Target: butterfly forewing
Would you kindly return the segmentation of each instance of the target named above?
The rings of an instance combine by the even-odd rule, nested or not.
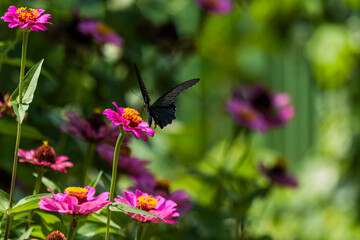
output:
[[[150,105],[153,107],[163,107],[168,106],[174,102],[178,95],[187,89],[199,82],[200,79],[193,79],[182,83],[176,86],[164,94],[157,100],[156,100],[154,104]]]
[[[149,108],[150,104],[150,98],[144,83],[141,78],[140,73],[138,69],[136,64],[134,64],[135,69],[138,81],[141,91],[144,101],[146,109],[147,108]],[[145,110],[148,111],[148,109]]]

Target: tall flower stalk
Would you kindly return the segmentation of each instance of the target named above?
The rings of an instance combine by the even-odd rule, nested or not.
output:
[[[120,151],[121,145],[125,136],[125,134],[123,130],[121,128],[121,132],[118,137],[115,147],[113,162],[112,173],[112,178],[111,182],[110,191],[109,201],[111,201],[111,203],[114,199],[115,191],[117,176],[117,170],[118,162]],[[109,235],[110,230],[111,214],[110,208],[108,208],[107,224],[106,231],[106,240],[109,240],[110,234]]]
[[[135,240],[141,240],[142,238],[143,233],[144,231],[144,227],[142,223],[137,223],[137,227],[136,231]]]
[[[17,130],[16,140],[13,165],[11,182],[10,193],[9,208],[11,208],[12,207],[15,183],[17,171],[18,153],[20,143],[21,131],[21,123],[20,119],[18,119]],[[22,46],[21,65],[20,69],[19,88],[19,105],[22,104],[23,90],[23,84],[25,72],[26,59],[27,49],[27,45],[28,41],[29,31],[23,31]],[[12,215],[10,212],[8,215],[5,233],[5,240],[7,240],[9,234],[10,226]]]
[[[43,177],[45,173],[45,169],[40,167],[38,168],[37,169],[37,176],[35,186],[34,188],[33,195],[37,195],[39,192],[41,186],[42,178]],[[31,224],[32,217],[34,209],[33,211],[33,209],[29,211],[28,221],[26,226],[26,230],[28,230]]]

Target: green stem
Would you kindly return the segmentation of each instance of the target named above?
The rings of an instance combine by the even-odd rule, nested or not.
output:
[[[125,136],[124,132],[121,128],[121,132],[118,137],[115,147],[114,155],[113,159],[112,176],[110,191],[109,201],[113,202],[114,198],[115,189],[117,177],[117,171],[118,161],[121,145],[123,140]],[[106,240],[109,240],[110,235],[109,234],[110,228],[111,214],[110,207],[108,207],[107,227],[106,228]]]
[[[36,181],[33,193],[33,195],[37,195],[39,193],[42,181],[42,177],[43,177],[45,173],[45,169],[41,167],[39,168],[38,168]],[[27,231],[30,227],[33,213],[34,209],[30,210],[26,227],[25,231],[26,229]]]
[[[95,143],[88,143],[88,145],[86,155],[85,157],[83,170],[82,175],[81,185],[84,186],[86,185],[84,185],[87,180],[88,172],[92,163],[93,156],[95,151]]]
[[[12,207],[14,191],[16,176],[17,168],[18,156],[18,152],[20,143],[21,129],[21,124],[20,119],[18,119],[17,130],[16,142],[15,146],[14,157],[12,174],[11,183],[10,193],[9,208],[11,208]],[[27,47],[29,32],[24,30],[23,35],[22,49],[21,64],[20,70],[19,87],[19,105],[21,105],[22,104],[23,84],[25,72],[26,59]],[[13,214],[9,213],[7,218],[7,222],[6,227],[4,239],[7,240],[9,234],[10,226],[12,215]]]
[[[135,240],[140,240],[142,239],[143,231],[144,233],[144,228],[143,224],[139,223],[137,225]]]
[[[79,220],[75,218],[71,218],[70,227],[69,225],[69,230],[67,238],[67,240],[73,240],[77,230],[78,224],[78,222]]]

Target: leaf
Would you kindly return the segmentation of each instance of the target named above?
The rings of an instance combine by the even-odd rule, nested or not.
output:
[[[19,240],[27,240],[30,236],[31,233],[33,229],[32,227],[30,228],[23,234],[17,239]]]
[[[42,59],[42,60],[32,67],[25,76],[24,78],[22,94],[23,96],[21,105],[20,106],[19,93],[19,86],[16,88],[11,97],[10,101],[13,106],[15,114],[16,114],[21,124],[25,116],[26,111],[28,110],[29,106],[33,99],[41,69],[44,59]]]
[[[15,136],[16,136],[17,128],[17,123],[13,121],[10,121],[5,119],[1,119],[0,122],[0,134]],[[31,126],[27,125],[23,124],[25,125],[22,125],[22,130],[21,137],[24,137],[32,139],[36,139],[40,140],[49,139],[43,135],[36,129]]]
[[[9,206],[9,194],[8,194],[2,190],[0,188],[0,212],[2,213],[6,213],[6,210]]]
[[[50,196],[52,195],[49,193],[43,193],[45,194],[40,194],[29,196],[26,197],[20,200],[14,207],[7,209],[7,211],[11,213],[15,213],[23,211],[25,211],[38,208],[38,202],[39,202],[41,197]]]
[[[100,171],[97,176],[92,182],[87,185],[93,187],[95,188],[102,176],[103,172],[104,171]]]
[[[110,208],[111,211],[120,212],[134,213],[144,215],[150,216],[161,220],[163,221],[165,220],[153,214],[146,211],[142,210],[139,209],[128,205],[124,203],[118,202],[114,203],[113,204]]]
[[[43,176],[42,178],[42,182],[46,187],[51,189],[54,192],[60,192],[61,190],[59,186],[51,180],[46,177]],[[33,173],[33,176],[36,177],[37,177],[37,173]]]

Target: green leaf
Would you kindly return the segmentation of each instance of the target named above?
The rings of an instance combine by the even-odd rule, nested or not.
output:
[[[124,203],[119,202],[115,202],[111,207],[110,205],[110,210],[116,212],[122,212],[133,213],[145,215],[150,216],[156,218],[160,220],[165,220],[153,214],[146,211],[142,210],[139,209],[128,205]]]
[[[40,61],[30,69],[24,78],[22,94],[23,96],[21,106],[19,103],[19,86],[16,88],[11,97],[10,101],[13,106],[15,114],[16,114],[21,124],[25,116],[26,111],[28,110],[29,106],[33,99],[41,69],[44,59],[43,59]]]
[[[19,240],[27,240],[30,236],[31,233],[33,229],[32,227],[29,229],[23,234],[17,239]]]
[[[59,186],[51,180],[46,177],[43,176],[41,180],[42,180],[42,182],[46,187],[51,189],[54,192],[60,192],[61,190]],[[37,173],[33,173],[33,176],[36,177],[37,177]]]
[[[100,171],[97,176],[92,182],[87,185],[93,187],[95,188],[97,185],[102,176],[103,172],[104,171]]]
[[[2,213],[6,213],[6,210],[9,206],[9,194],[8,194],[2,190],[0,188],[0,212]]]
[[[7,211],[11,213],[15,213],[23,211],[25,211],[38,208],[38,202],[39,202],[41,197],[49,196],[50,198],[51,194],[49,193],[43,193],[45,194],[40,194],[29,196],[26,197],[22,199],[13,207],[8,209]]]
[[[5,119],[1,119],[0,122],[0,134],[15,136],[16,136],[17,128],[17,123],[13,121],[10,121]],[[22,125],[22,130],[21,137],[24,137],[32,139],[36,139],[40,140],[49,139],[43,135],[36,129],[31,126],[27,125],[23,124],[25,125]]]

